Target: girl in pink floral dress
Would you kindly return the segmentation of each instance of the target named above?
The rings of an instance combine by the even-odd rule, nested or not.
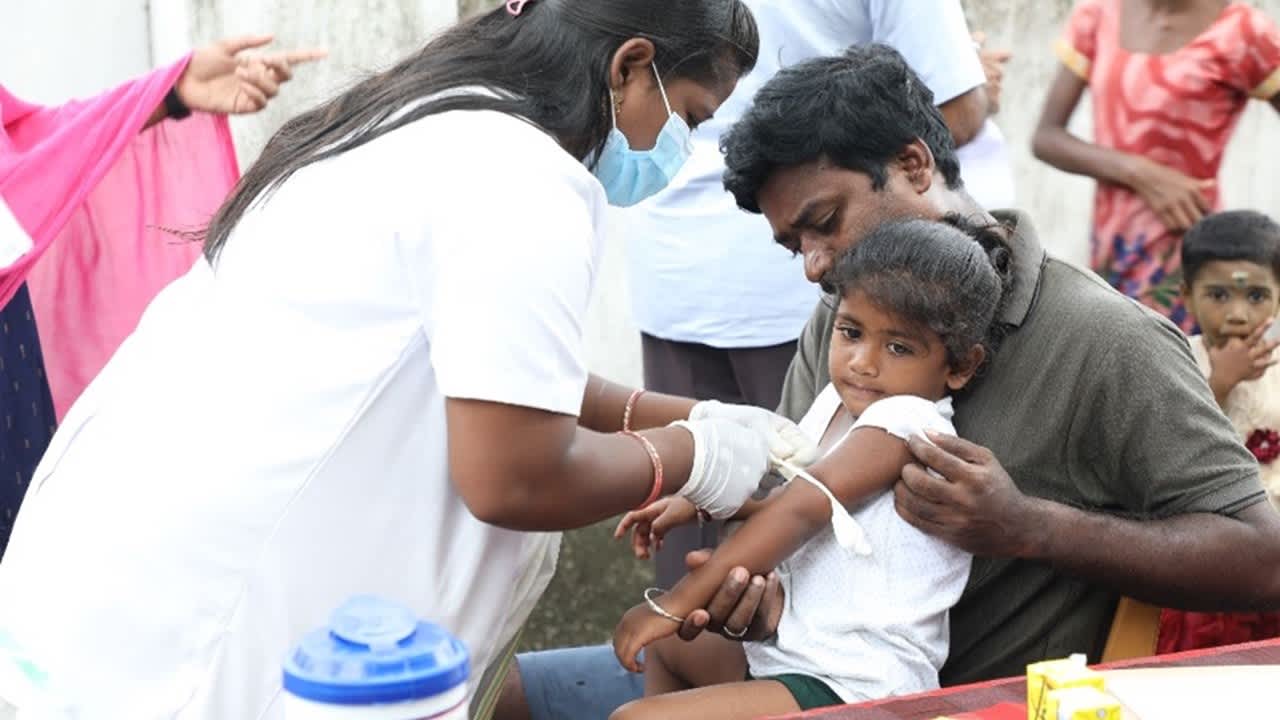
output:
[[[1063,64],[1051,89],[1034,140],[1035,156],[1062,170],[1098,179],[1091,244],[1091,267],[1116,288],[1165,315],[1189,332],[1196,327],[1178,296],[1181,274],[1179,254],[1182,233],[1204,215],[1222,207],[1217,179],[1226,146],[1250,97],[1264,99],[1280,109],[1280,31],[1266,15],[1249,5],[1218,0],[1080,0],[1056,49]],[[1094,143],[1086,142],[1070,134],[1065,127],[1086,86],[1093,97]]]

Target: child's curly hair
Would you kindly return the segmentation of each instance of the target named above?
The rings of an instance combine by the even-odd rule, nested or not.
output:
[[[833,288],[838,298],[856,290],[880,308],[913,324],[936,333],[941,339],[953,367],[960,366],[974,345],[983,345],[989,359],[1003,338],[1005,328],[997,319],[1014,282],[1011,268],[1012,254],[1000,225],[978,225],[958,215],[949,215],[941,222],[918,219],[889,221],[881,225],[840,256],[823,283]]]

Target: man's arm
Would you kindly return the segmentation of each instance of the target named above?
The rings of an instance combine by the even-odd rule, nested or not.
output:
[[[963,440],[945,436],[932,437],[935,446],[915,438],[909,444],[918,461],[942,474],[947,479],[936,478],[919,465],[908,466],[896,490],[897,508],[902,517],[919,529],[977,555],[1015,557],[1046,562],[1063,571],[1106,586],[1128,596],[1163,606],[1218,611],[1280,608],[1280,517],[1261,499],[1231,516],[1197,512],[1159,520],[1132,520],[1086,511],[1021,494],[990,451]]]
[[[950,0],[871,0],[867,10],[872,22],[872,41],[895,48],[930,89],[952,133],[957,147],[967,144],[977,136],[990,113],[985,89],[986,77],[960,3]]]
[[[991,112],[985,87],[978,86],[940,105],[939,108],[952,134],[956,147],[960,147],[969,143],[979,134]]]
[[[1234,516],[1199,513],[1150,522],[1122,520],[1047,502],[1045,541],[1035,555],[1072,574],[1087,577],[1129,596],[1155,604],[1197,610],[1274,610],[1280,607],[1280,516],[1262,499]],[[1078,537],[1088,537],[1097,541],[1080,544]],[[1067,528],[1078,534],[1074,541],[1067,536]]]
[[[1088,344],[1088,373],[1072,379],[1075,396],[1072,425],[1080,430],[1061,438],[1066,455],[1090,457],[1079,469],[1082,490],[1058,503],[1024,495],[1020,489],[1036,483],[1015,483],[989,450],[963,440],[936,438],[937,448],[916,440],[910,446],[920,465],[909,466],[896,492],[901,515],[919,528],[978,555],[1035,559],[1108,588],[1167,607],[1226,611],[1239,608],[1280,607],[1280,522],[1256,509],[1264,501],[1256,460],[1243,446],[1235,429],[1217,406],[1183,334],[1171,324],[1131,304],[1104,298],[1091,311],[1095,334],[1080,341]],[[945,480],[928,474],[921,465],[934,468]]]
[[[974,43],[977,47],[986,81],[986,88],[988,104],[988,115],[993,116],[998,113],[1000,108],[1004,74],[1004,65],[1009,62],[1013,55],[1011,51],[1003,49],[992,49],[986,47],[986,33],[977,31],[973,36]]]

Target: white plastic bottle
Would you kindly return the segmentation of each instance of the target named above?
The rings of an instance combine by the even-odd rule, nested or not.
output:
[[[288,720],[467,720],[467,685],[470,658],[464,645],[442,628],[420,620],[409,609],[379,598],[361,595],[346,602],[331,615],[330,626],[308,634],[284,662],[285,716]]]

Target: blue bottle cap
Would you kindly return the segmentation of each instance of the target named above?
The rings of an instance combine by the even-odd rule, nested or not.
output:
[[[309,633],[284,662],[284,689],[294,696],[322,704],[347,705],[387,704],[420,700],[443,694],[465,683],[469,675],[469,655],[464,645],[442,628],[419,620],[406,608],[376,597],[358,596],[350,599],[332,614],[329,627]]]

